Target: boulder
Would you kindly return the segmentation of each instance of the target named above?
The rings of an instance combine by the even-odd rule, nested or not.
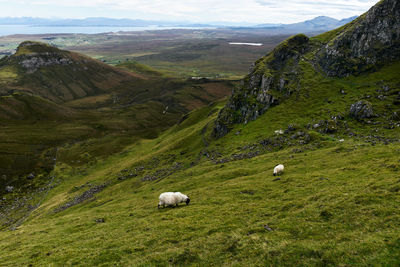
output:
[[[355,118],[358,119],[362,119],[374,117],[374,113],[373,111],[372,104],[371,103],[367,101],[361,100],[351,105],[350,110],[350,115]]]
[[[12,186],[6,186],[5,189],[6,192],[11,193],[14,189],[14,187]]]

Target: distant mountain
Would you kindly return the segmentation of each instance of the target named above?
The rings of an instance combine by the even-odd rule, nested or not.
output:
[[[0,25],[45,25],[54,21],[56,20],[40,18],[24,17],[2,17],[4,18],[0,18]]]
[[[282,27],[286,24],[278,23],[280,24],[269,23],[265,23],[267,24],[259,24],[254,26],[254,27],[261,28],[273,28],[278,27]]]
[[[82,19],[56,19],[34,18],[29,17],[11,18],[13,17],[0,18],[0,25],[22,25],[41,26],[76,27],[146,27],[155,25],[160,26],[189,27],[238,27],[274,29],[284,33],[288,32],[293,33],[304,32],[327,31],[341,26],[355,19],[355,17],[339,20],[329,17],[321,16],[313,19],[298,23],[290,24],[284,24],[276,23],[253,25],[251,23],[243,22],[240,23],[226,22],[197,23],[185,21],[159,21],[135,19],[119,19],[99,17],[93,17]]]
[[[210,25],[202,23],[200,24],[191,22],[183,21],[155,21],[151,20],[131,19],[119,19],[99,17],[93,17],[82,19],[48,19],[42,18],[22,17],[18,18],[8,17],[0,18],[0,25],[20,25],[43,26],[59,26],[72,27],[70,26],[79,27],[102,27],[106,26],[111,27],[144,27],[156,25],[159,26],[173,26],[180,27],[178,26],[187,27],[209,27]]]
[[[329,17],[324,16],[320,16],[313,19],[302,22],[290,24],[260,24],[254,27],[259,28],[269,29],[278,31],[282,33],[297,33],[301,32],[305,33],[316,32],[322,32],[334,29],[344,25],[354,20],[357,16],[352,17],[339,20]]]

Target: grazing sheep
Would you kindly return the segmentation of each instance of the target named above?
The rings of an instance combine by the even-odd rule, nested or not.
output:
[[[186,202],[186,205],[188,205],[190,201],[190,198],[187,196],[179,192],[165,192],[161,194],[160,193],[159,200],[158,209],[161,206],[165,207],[166,206],[178,206],[179,203]]]
[[[276,166],[273,171],[273,175],[275,176],[280,174],[283,173],[284,169],[284,165],[280,164]]]

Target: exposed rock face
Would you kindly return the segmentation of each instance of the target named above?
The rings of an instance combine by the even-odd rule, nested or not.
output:
[[[104,184],[94,186],[84,192],[80,195],[76,196],[71,200],[64,204],[58,207],[53,211],[55,212],[60,212],[71,207],[79,204],[85,201],[94,197],[94,195],[102,191],[106,187],[109,185],[109,182]]]
[[[273,51],[263,58],[257,61],[253,69],[247,77],[243,80],[242,84],[234,89],[231,97],[228,103],[221,111],[216,122],[214,130],[214,136],[220,137],[226,134],[229,130],[230,125],[237,123],[246,123],[255,119],[267,111],[270,107],[279,103],[279,97],[289,96],[291,91],[297,89],[298,85],[298,70],[297,65],[301,55],[307,51],[309,38],[301,34],[292,37],[282,43]]]
[[[20,61],[20,65],[24,67],[27,71],[27,73],[33,73],[39,69],[39,68],[44,66],[59,65],[68,65],[73,63],[71,59],[63,57],[58,53],[52,53],[46,52],[44,53],[40,53],[35,55],[23,56],[23,57]]]
[[[367,101],[361,100],[351,105],[350,110],[350,115],[355,118],[358,119],[370,118],[374,116],[373,108],[371,103]]]
[[[380,2],[369,10],[370,11],[344,27],[338,34],[321,49],[318,58],[318,62],[327,75],[341,77],[360,72],[365,70],[372,69],[377,65],[400,58],[400,1],[396,0],[386,0]]]
[[[30,41],[25,41],[20,44],[17,49],[15,56],[15,58],[19,65],[25,68],[27,73],[30,74],[35,72],[41,67],[56,65],[69,65],[73,63],[70,57],[63,51],[56,48],[43,43],[34,42]]]

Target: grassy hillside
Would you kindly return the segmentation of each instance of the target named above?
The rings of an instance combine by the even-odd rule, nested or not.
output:
[[[15,185],[28,182],[25,177],[32,172],[41,173],[44,169],[51,168],[53,162],[43,161],[41,155],[48,150],[65,143],[71,143],[79,142],[92,138],[100,138],[100,144],[105,136],[111,141],[113,137],[122,140],[112,151],[117,151],[138,138],[153,138],[180,120],[183,115],[194,109],[207,105],[211,102],[224,97],[230,92],[230,84],[225,82],[194,82],[178,80],[156,79],[141,80],[133,87],[119,89],[110,94],[87,97],[60,104],[55,103],[37,96],[19,92],[0,97],[0,120],[1,134],[0,149],[2,153],[0,157],[0,186]],[[107,149],[105,153],[100,150],[95,156],[109,155]],[[115,145],[106,143],[102,147]]]
[[[205,106],[228,95],[231,90],[231,82],[203,80],[195,81],[163,77],[156,75],[157,71],[143,65],[129,70],[115,68],[81,55],[62,50],[42,43],[23,42],[14,56],[3,59],[0,64],[0,72],[5,78],[1,79],[0,94],[0,152],[0,195],[7,193],[4,189],[7,185],[15,187],[14,197],[23,197],[30,187],[35,188],[40,187],[49,171],[53,168],[56,147],[66,144],[74,144],[91,140],[90,147],[86,149],[93,158],[102,158],[119,151],[139,138],[154,138],[180,120],[183,115],[196,108]],[[8,199],[2,207],[7,207],[12,199]],[[35,175],[35,179],[26,179],[31,174]],[[64,89],[68,91],[68,95],[64,94]],[[81,92],[77,96],[74,92]]]
[[[128,62],[121,63],[115,66],[120,67],[126,69],[133,72],[149,76],[163,76],[163,73],[160,72],[153,68],[139,63],[134,61],[126,61]]]
[[[127,73],[85,56],[53,47],[43,43],[27,41],[20,44],[15,54],[0,60],[0,73],[6,78],[3,82],[3,87],[0,93],[4,94],[11,91],[17,91],[28,92],[50,100],[59,103],[112,91],[116,87],[128,82],[133,83],[139,79]]]
[[[6,265],[117,265],[154,266],[181,265],[206,266],[215,265],[230,266],[247,265],[266,266],[291,265],[314,266],[381,265],[394,266],[399,264],[399,173],[400,137],[397,124],[393,130],[388,127],[392,121],[383,116],[372,118],[370,122],[355,120],[348,115],[349,106],[357,99],[368,96],[378,114],[388,113],[386,107],[389,103],[394,110],[398,89],[398,63],[386,67],[371,75],[352,76],[344,79],[327,78],[315,72],[309,63],[303,62],[305,90],[298,92],[282,104],[272,108],[258,119],[245,125],[238,125],[225,137],[215,140],[211,136],[213,123],[224,102],[202,108],[189,114],[186,119],[153,140],[142,139],[122,151],[101,160],[90,160],[88,149],[96,147],[91,141],[58,147],[58,162],[53,173],[55,187],[40,201],[40,205],[17,230],[0,232],[1,264]],[[158,195],[165,191],[180,191],[191,196],[191,205],[157,210]],[[339,112],[343,117],[335,126],[337,130],[327,132],[309,125],[328,120]],[[285,173],[279,178],[272,176],[272,168],[279,163],[285,164]],[[383,84],[389,86],[389,91],[381,92]],[[279,129],[285,130],[281,136],[273,133]],[[385,94],[384,100],[379,99],[380,94]]]
[[[15,177],[15,188],[5,187],[0,204],[0,251],[0,265],[161,266],[400,266],[400,176],[400,61],[389,50],[398,51],[398,35],[385,25],[397,25],[399,16],[381,16],[391,12],[396,15],[398,2],[391,0],[383,0],[369,14],[338,30],[313,38],[297,35],[283,42],[269,54],[257,61],[250,73],[241,83],[236,83],[230,100],[220,100],[233,84],[206,80],[184,80],[165,77],[153,69],[131,62],[119,65],[136,77],[135,83],[122,83],[111,90],[61,104],[51,103],[40,97],[10,93],[1,98],[0,107],[3,111],[4,151],[14,151],[10,148],[31,149],[18,154],[23,155],[35,152],[41,156],[37,167],[47,170],[35,175]],[[159,194],[167,191],[179,191],[190,196],[190,205],[157,209]],[[63,119],[58,121],[56,113],[42,121],[42,106],[62,114]],[[3,76],[10,81],[16,78],[11,67],[3,66]],[[271,171],[278,164],[285,164],[283,175],[273,176]],[[365,46],[358,33],[370,35],[366,44],[381,43],[380,47]],[[51,141],[51,146],[39,149],[44,136]],[[378,61],[376,65],[367,68],[361,63]],[[32,114],[29,122],[21,115]],[[4,167],[11,163],[3,159]]]

